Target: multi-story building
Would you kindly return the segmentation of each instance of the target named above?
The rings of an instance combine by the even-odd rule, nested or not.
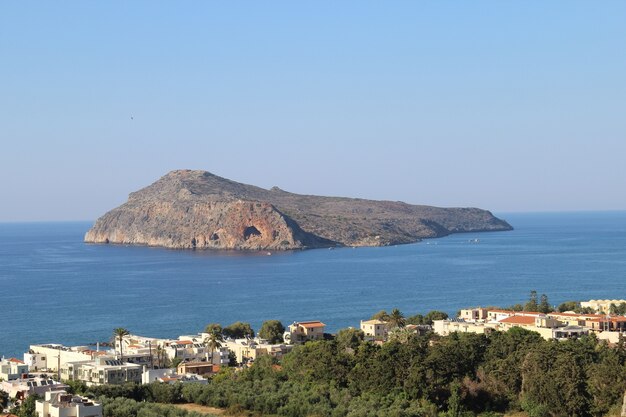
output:
[[[124,362],[111,356],[103,356],[90,361],[70,362],[62,366],[61,371],[62,379],[83,381],[87,386],[106,384],[122,384],[126,382],[134,382],[141,383],[142,379],[143,366]]]
[[[607,314],[611,313],[611,305],[619,306],[624,303],[626,303],[626,300],[620,299],[614,299],[612,300],[607,299],[603,300],[592,300],[585,302],[580,302],[581,308],[590,308],[598,313],[602,313]]]
[[[488,319],[488,309],[479,307],[479,308],[466,309],[460,310],[459,318],[468,322],[483,321]]]
[[[435,333],[439,335],[446,336],[453,332],[466,333],[470,333],[487,334],[498,329],[498,325],[494,323],[472,322],[467,322],[461,319],[447,319],[443,320],[434,320],[432,328]]]
[[[69,362],[86,361],[91,360],[98,356],[108,355],[108,352],[97,349],[93,350],[86,346],[79,346],[69,347],[59,344],[41,344],[39,345],[31,345],[28,352],[24,353],[24,362],[29,366],[31,371],[36,371],[43,370],[56,372],[64,365]]]
[[[265,355],[269,355],[280,359],[285,354],[292,350],[293,345],[281,344],[269,344],[266,340],[258,338],[253,339],[240,339],[228,340],[223,343],[224,347],[233,352],[238,363],[244,363],[254,361],[258,356]]]
[[[28,374],[29,368],[27,364],[20,360],[15,358],[11,358],[7,359],[2,359],[0,362],[0,379],[7,381],[17,379],[23,376]]]
[[[103,417],[103,410],[101,405],[87,398],[69,394],[64,390],[46,392],[43,400],[36,400],[35,409],[38,417]]]
[[[361,319],[360,325],[360,329],[364,334],[365,340],[372,341],[386,341],[388,336],[389,331],[389,327],[388,322],[376,319],[362,321]]]
[[[285,333],[284,338],[285,341],[292,344],[298,344],[313,340],[320,340],[324,338],[324,334],[325,324],[319,321],[304,321],[302,322],[295,322],[289,326],[289,330]]]
[[[67,389],[68,386],[57,381],[55,381],[49,378],[36,377],[21,378],[0,382],[0,390],[7,392],[11,398],[23,399],[31,395],[36,394],[42,396],[47,392],[62,389]]]

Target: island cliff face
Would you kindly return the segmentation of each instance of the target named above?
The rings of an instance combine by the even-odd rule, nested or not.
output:
[[[511,226],[485,210],[474,208],[441,208],[396,202],[293,194],[275,187],[269,190],[228,180],[204,171],[178,170],[169,173],[151,185],[131,194],[127,202],[103,215],[85,235],[85,242],[147,245],[184,249],[216,249],[283,250],[338,246],[380,246],[415,242],[425,238],[441,237],[452,233],[512,230]]]

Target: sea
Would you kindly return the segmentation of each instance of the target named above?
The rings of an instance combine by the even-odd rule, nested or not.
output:
[[[499,213],[516,229],[504,232],[456,234],[413,244],[386,247],[321,249],[288,252],[190,251],[131,246],[84,244],[83,237],[91,222],[0,223],[0,356],[21,358],[30,344],[57,343],[68,345],[86,345],[111,340],[113,328],[124,327],[134,334],[170,338],[200,332],[209,323],[217,322],[226,325],[238,321],[250,322],[257,330],[265,319],[279,319],[286,325],[294,321],[322,320],[330,333],[349,326],[355,327],[378,311],[399,308],[405,316],[437,309],[453,314],[462,308],[473,306],[506,306],[527,301],[531,289],[547,295],[551,304],[574,300],[626,298],[626,212],[578,212],[574,213]]]

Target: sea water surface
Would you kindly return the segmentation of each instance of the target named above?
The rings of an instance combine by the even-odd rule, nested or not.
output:
[[[0,355],[20,357],[30,344],[41,343],[85,344],[110,340],[113,328],[124,327],[136,334],[159,337],[170,337],[199,332],[211,321],[227,325],[238,320],[250,322],[257,330],[265,319],[280,319],[285,325],[297,320],[321,319],[331,331],[350,326],[359,327],[359,321],[382,309],[399,308],[406,316],[438,309],[453,314],[460,308],[481,305],[508,305],[527,301],[530,290],[546,293],[553,305],[564,301],[604,298],[626,298],[626,212],[499,214],[516,228],[508,232],[459,234],[409,245],[375,248],[349,248],[267,253],[184,251],[142,247],[84,244],[81,239],[92,223],[0,223]]]

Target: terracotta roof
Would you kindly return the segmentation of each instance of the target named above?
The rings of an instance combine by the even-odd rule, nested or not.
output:
[[[306,322],[301,322],[295,323],[303,327],[308,328],[325,327],[325,324],[319,321],[304,321]]]
[[[16,358],[11,358],[7,360],[10,362],[12,362],[21,364],[25,364],[24,362]]]
[[[535,317],[527,316],[513,316],[505,318],[499,321],[501,323],[509,323],[513,324],[530,325],[534,325],[535,323]]]
[[[177,341],[176,344],[193,344],[193,342],[188,340],[185,340],[181,341]]]
[[[608,319],[605,315],[605,317],[600,317],[587,320],[587,321],[598,322],[608,322],[606,321],[615,322],[626,322],[626,317],[622,316],[618,316],[608,317]]]
[[[602,317],[602,315],[596,314],[588,314],[568,313],[560,313],[555,312],[547,314],[550,316],[573,317],[577,317],[583,319],[587,319],[599,317]]]

